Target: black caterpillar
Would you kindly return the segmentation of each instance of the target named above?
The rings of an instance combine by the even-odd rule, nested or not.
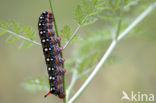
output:
[[[46,98],[49,94],[53,94],[59,97],[60,98],[64,98],[65,96],[65,92],[64,94],[62,83],[63,79],[62,75],[63,76],[66,71],[66,70],[62,68],[62,63],[66,60],[60,57],[60,53],[63,49],[58,46],[59,41],[60,43],[61,38],[55,36],[55,31],[53,29],[53,24],[52,24],[54,20],[52,13],[48,11],[46,11],[42,13],[39,18],[38,25],[39,34],[41,41],[42,46],[44,55],[45,56],[45,60],[47,67],[47,69],[49,77],[50,90],[45,96]]]

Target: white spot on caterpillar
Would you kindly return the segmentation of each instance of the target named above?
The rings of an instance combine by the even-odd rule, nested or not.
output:
[[[44,44],[45,40],[45,39],[43,39],[42,41]]]
[[[43,33],[46,33],[46,31],[43,31]]]
[[[39,26],[41,26],[41,23],[39,23]]]
[[[51,69],[54,70],[54,68]]]
[[[55,88],[51,88],[51,92],[53,90],[55,90]]]
[[[48,49],[46,48],[43,50],[48,51]]]
[[[52,57],[51,60],[52,61],[53,61]]]
[[[51,48],[48,49],[51,50]]]
[[[41,20],[43,17],[40,17]]]
[[[43,33],[41,30],[40,34],[44,34]]]
[[[48,70],[50,71],[51,69],[49,66]]]
[[[49,41],[49,39],[46,39],[46,41]]]
[[[55,77],[51,77],[50,75],[49,79],[51,80],[51,79],[55,80]]]
[[[48,58],[45,60],[50,61],[50,59]]]

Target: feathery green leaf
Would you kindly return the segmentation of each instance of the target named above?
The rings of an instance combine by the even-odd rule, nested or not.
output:
[[[15,21],[7,22],[1,20],[0,23],[0,35],[3,35],[7,33],[11,35],[7,38],[7,41],[11,43],[19,39],[23,39],[24,41],[20,44],[20,48],[22,49],[27,48],[31,46],[32,46],[33,42],[32,41],[34,38],[36,33],[35,32],[31,27],[16,23]]]
[[[69,40],[70,39],[70,35],[71,31],[69,26],[67,25],[65,26],[64,27],[61,31],[61,35],[60,36],[65,39]]]

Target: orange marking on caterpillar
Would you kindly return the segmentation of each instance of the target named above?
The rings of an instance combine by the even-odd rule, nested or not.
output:
[[[53,51],[56,52],[57,52],[57,49],[55,47]]]
[[[57,83],[61,82],[60,81],[59,75],[57,78]]]
[[[58,93],[60,90],[60,86],[58,84],[57,89]]]
[[[57,67],[56,72],[60,73],[58,72],[60,72],[58,68]]]
[[[60,62],[59,61],[56,57],[56,63]]]
[[[46,27],[49,28],[49,23],[48,24],[47,22]]]

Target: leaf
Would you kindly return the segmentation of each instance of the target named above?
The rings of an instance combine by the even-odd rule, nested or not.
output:
[[[86,0],[83,0],[82,3],[84,10],[85,13],[88,13],[90,9],[90,7],[88,3],[87,4]]]
[[[103,10],[102,6],[103,8],[104,1],[101,2],[100,0],[92,0],[91,3],[90,7],[91,5],[90,9],[89,16],[94,16],[102,11]]]
[[[64,27],[61,31],[61,37],[68,40],[70,39],[71,30],[69,26],[68,25],[64,26]]]
[[[88,17],[82,25],[83,26],[87,26],[87,25],[95,23],[98,19],[95,17]]]
[[[19,49],[22,49],[23,51],[23,49],[31,47],[33,44],[30,42],[28,41],[24,41],[20,44]]]
[[[94,9],[90,12],[89,16],[93,16],[100,13],[103,9],[99,8],[100,9],[96,8],[98,9]]]
[[[47,80],[40,78],[42,77],[39,77],[35,79],[33,78],[27,79],[23,84],[24,88],[27,90],[32,92],[33,91],[41,91],[39,90],[48,91],[49,90],[49,86],[46,81]]]
[[[96,7],[94,8],[104,8],[105,7],[104,4],[105,6],[105,1],[102,1],[102,0],[94,6]]]
[[[134,0],[123,0],[124,4],[124,5],[128,5],[131,1],[136,1]]]
[[[81,63],[80,62],[78,69],[77,67],[78,73],[82,73],[85,69],[87,69],[89,63],[89,59],[88,58],[84,58]]]
[[[75,58],[74,57],[72,58],[67,58],[65,65],[66,70],[67,69],[71,69],[70,68],[75,65]]]
[[[110,21],[114,20],[115,16],[116,17],[114,13],[115,12],[113,12],[110,10],[105,10],[99,14],[98,17],[100,17],[101,19],[112,20]]]
[[[116,10],[119,8],[120,4],[120,1],[122,0],[115,0],[114,7],[115,11]]]
[[[8,23],[4,21],[0,21],[0,35],[4,35],[7,31],[9,35],[10,33],[10,35],[7,39],[7,41],[12,43],[13,42],[16,40],[20,39],[25,40],[21,43],[20,48],[22,49],[27,48],[31,46],[32,46],[33,43],[29,41],[28,40],[28,39],[33,40],[35,36],[36,33],[35,32],[30,26],[26,26],[15,22],[16,21],[11,21]],[[27,39],[24,39],[25,38]]]
[[[83,0],[82,3],[82,5],[78,5],[76,9],[75,10],[74,19],[77,23],[81,25],[81,24],[88,25],[93,23],[99,19],[97,18],[92,16],[95,16],[101,12],[104,8],[103,7],[105,3],[105,1],[101,0],[94,0],[86,1],[88,0]],[[84,23],[84,19],[86,22],[87,23]],[[85,20],[86,19],[88,20]]]
[[[23,34],[30,38],[32,41],[33,39],[34,38],[36,33],[35,32],[31,27],[22,25],[20,23],[20,32],[23,32]]]
[[[106,29],[108,30],[102,30],[104,31],[98,30],[93,32],[93,31],[86,34],[84,38],[78,41],[77,40],[77,44],[76,47],[77,45],[77,50],[74,52],[78,52],[76,53],[80,55],[78,56],[84,56],[89,53],[88,52],[88,51],[93,52],[97,51],[95,52],[97,53],[102,52],[107,46],[109,42],[108,41],[112,38],[111,35],[110,29]],[[102,50],[100,49],[103,48]]]
[[[83,12],[81,8],[83,8],[79,5],[78,4],[75,10],[74,16],[74,20],[79,24],[81,24],[82,20],[83,20],[84,16]]]
[[[92,66],[95,65],[96,62],[94,61],[96,61],[98,56],[100,56],[96,53],[91,54],[93,53],[90,54],[84,57],[80,58],[80,60],[76,62],[78,62],[78,68],[77,66],[78,73],[82,73],[83,72],[88,68],[94,67]]]
[[[16,37],[18,36],[11,35],[7,38],[7,42],[11,43],[20,38]]]
[[[36,34],[36,32],[32,30],[29,37],[32,41],[33,40]]]
[[[9,27],[8,23],[4,21],[0,20],[0,26],[6,29],[10,28]]]
[[[124,9],[125,11],[129,11],[131,6],[137,5],[139,1],[140,0],[131,0],[133,1],[128,0],[124,0]]]
[[[96,0],[91,0],[91,3],[94,4],[98,1]]]
[[[17,33],[20,33],[18,24],[13,21],[11,21],[11,26],[13,31]]]
[[[5,33],[6,35],[6,31],[2,30],[1,32],[0,30],[0,36],[4,35]]]

